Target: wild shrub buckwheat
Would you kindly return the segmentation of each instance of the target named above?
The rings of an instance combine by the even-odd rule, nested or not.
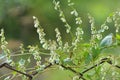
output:
[[[39,34],[39,38],[40,42],[41,43],[43,48],[47,50],[50,50],[50,55],[51,55],[49,59],[49,62],[53,64],[54,64],[55,60],[57,62],[59,62],[59,58],[56,52],[54,51],[56,50],[58,45],[57,45],[56,41],[52,40],[47,40],[44,38],[45,34],[43,29],[40,25],[38,20],[35,16],[33,17],[34,21],[35,28],[37,28],[37,33]],[[38,66],[38,71],[39,70],[41,69],[39,69],[41,65],[40,64],[41,60],[40,62],[41,58],[39,55],[39,51],[35,50],[38,48],[32,47],[30,48],[34,51],[35,51],[33,55],[34,55],[34,59],[38,61],[36,62]],[[58,38],[57,41],[60,41],[60,34],[58,30],[57,29],[55,30],[58,34],[55,36]],[[59,5],[58,2],[54,2],[57,4],[55,5]],[[58,43],[61,45],[61,42]],[[37,25],[37,26],[36,27],[36,25]],[[40,65],[38,65],[38,64],[39,64]]]
[[[88,13],[89,22],[91,25],[91,34],[96,34],[97,31],[95,27],[95,22],[93,17],[89,14]]]
[[[66,33],[70,33],[71,27],[68,23],[64,25],[66,26],[64,27],[68,28],[66,29]]]
[[[60,59],[59,61],[59,55],[54,51],[56,50],[58,45],[57,45],[56,41],[52,40],[49,40],[48,43],[48,50],[50,50],[50,55],[49,62],[53,64],[55,63],[59,63]]]
[[[23,46],[25,45],[21,44],[19,48],[20,48],[21,54],[22,54],[26,53],[24,52],[25,50]]]
[[[68,43],[69,42],[66,42],[63,47],[63,51],[65,52],[69,52],[70,50],[69,51],[70,47]]]
[[[76,20],[76,24],[82,24],[82,21],[80,17],[78,17],[74,20]]]
[[[29,54],[30,53],[33,55],[34,59],[35,61],[36,59],[36,71],[40,71],[41,69],[41,58],[38,46],[28,46],[29,50]]]
[[[113,22],[112,21],[112,17],[110,16],[106,18],[108,19],[106,21],[109,23]]]
[[[95,27],[95,22],[93,17],[89,14],[88,13],[89,22],[91,25],[91,35],[92,33],[90,43],[92,47],[96,48],[98,45],[96,41],[97,37],[97,31]]]
[[[34,58],[36,61],[40,61],[41,60],[41,56],[40,55],[38,46],[28,46],[29,50],[29,53],[32,53]]]
[[[57,41],[59,48],[60,49],[62,49],[62,44],[61,35],[58,29],[58,28],[55,29]]]
[[[98,40],[101,40],[102,38],[102,34],[98,34],[96,35]]]
[[[78,15],[78,13],[75,8],[72,12],[71,10],[71,15],[73,15],[77,17]]]
[[[68,0],[68,6],[73,6],[75,4],[71,2],[71,0]]]
[[[33,15],[34,23],[34,27],[37,28],[37,32],[39,36],[39,39],[41,44],[45,44],[46,41],[44,37],[45,37],[44,29],[40,26],[38,19],[34,16]]]
[[[53,0],[54,5],[55,5],[54,9],[57,10],[60,8],[60,1]]]
[[[75,4],[70,1],[72,0],[68,0],[68,7],[69,5],[72,10],[70,13],[70,14],[75,16],[75,18],[76,24],[80,24],[78,25],[82,24],[81,16],[80,18],[79,15],[77,11],[74,7],[75,6],[72,6]],[[73,4],[73,5],[72,5],[72,4]]]
[[[66,28],[66,33],[70,33],[71,27],[68,23],[62,10],[60,7],[60,2],[55,0],[53,0],[53,4],[55,5],[55,11],[56,9],[59,13],[60,20],[66,25],[64,25]]]
[[[11,58],[11,53],[9,49],[7,47],[8,42],[5,40],[4,31],[5,30],[1,29],[0,38],[1,36],[1,48],[4,54],[5,55],[7,60],[5,60],[9,63],[12,63],[10,64],[11,66],[15,64],[13,60]]]
[[[82,37],[84,33],[82,29],[83,28],[77,27],[76,30],[76,35],[75,33],[76,37],[75,39],[72,43],[72,46],[74,46],[73,50],[75,50],[77,48],[77,44],[81,41],[80,40],[84,39]]]
[[[109,29],[109,26],[106,24],[114,22],[114,25],[116,29],[116,33],[118,33],[120,25],[120,12],[118,11],[115,12],[112,16],[108,16],[104,23],[101,25],[99,29],[97,29],[95,25],[95,21],[93,17],[89,14],[88,15],[90,25],[91,29],[91,37],[90,42],[85,43],[87,42],[79,43],[83,40],[83,36],[84,32],[83,29],[81,25],[82,24],[82,20],[77,11],[75,7],[74,9],[74,3],[71,2],[71,0],[67,0],[68,2],[68,7],[72,8],[69,14],[71,14],[74,18],[75,24],[76,26],[77,24],[75,33],[73,36],[71,29],[71,27],[67,21],[66,16],[65,16],[63,11],[61,8],[60,4],[60,0],[53,0],[54,7],[59,13],[59,17],[62,22],[63,22],[66,29],[66,33],[70,33],[71,37],[71,38],[70,42],[62,42],[62,39],[61,34],[58,28],[55,29],[56,35],[56,40],[46,39],[45,40],[45,35],[44,30],[40,24],[40,23],[36,17],[34,16],[33,15],[34,23],[34,27],[38,30],[36,30],[39,36],[39,40],[42,47],[45,52],[45,54],[43,50],[42,54],[43,53],[46,55],[50,55],[47,57],[48,61],[49,62],[41,62],[41,53],[40,50],[42,49],[37,46],[28,46],[28,48],[26,51],[23,47],[23,45],[20,46],[20,51],[18,52],[22,53],[17,55],[25,55],[23,54],[27,52],[27,55],[31,55],[32,53],[33,58],[36,63],[36,65],[31,71],[29,72],[29,69],[27,69],[25,64],[27,60],[28,63],[32,62],[31,61],[31,56],[25,60],[22,58],[20,59],[15,67],[19,70],[25,73],[31,73],[29,74],[31,75],[32,71],[34,75],[34,70],[38,72],[51,67],[52,66],[56,65],[62,68],[62,70],[68,70],[74,73],[75,73],[76,76],[73,75],[73,80],[91,79],[95,79],[93,80],[100,78],[101,80],[110,79],[117,79],[119,80],[119,72],[115,71],[117,70],[112,68],[117,67],[117,65],[120,65],[114,59],[109,61],[110,60],[103,60],[107,58],[101,58],[101,55],[100,55],[102,62],[99,63],[94,57],[97,58],[99,57],[98,54],[102,52],[101,49],[99,42],[102,38],[102,33]],[[5,30],[1,29],[1,35],[0,33],[1,41],[1,47],[3,52],[7,58],[7,62],[11,62],[12,61],[11,56],[13,57],[15,55],[10,55],[10,50],[6,47],[8,43],[7,42],[5,39],[4,35],[4,31]],[[113,64],[111,65],[109,70],[106,68],[110,67],[105,65],[100,65],[105,62],[111,63],[106,65],[108,65]],[[11,79],[11,76],[7,76],[4,80],[7,80]],[[24,77],[23,75],[22,80],[26,80],[27,79],[25,75]],[[92,66],[88,64],[85,63],[93,63],[93,66]],[[99,73],[91,75],[92,69],[93,71],[93,73]],[[16,77],[16,74],[12,73],[13,77]],[[91,72],[86,72],[90,70],[91,70]],[[80,67],[79,69],[79,64],[81,65]],[[64,53],[68,53],[69,54],[64,54]],[[97,62],[95,65],[94,62]],[[83,71],[84,72],[79,72],[79,71]],[[105,47],[106,49],[108,48],[106,47]],[[95,68],[97,69],[93,69],[94,68]],[[27,72],[25,71],[28,70]],[[83,74],[86,73],[85,75]],[[111,74],[106,74],[109,73]]]
[[[44,49],[48,50],[49,46],[49,44],[47,40],[42,46]]]
[[[109,29],[109,28],[105,23],[101,25],[101,31],[104,32],[104,31]]]
[[[50,54],[51,55],[49,59],[49,62],[53,64],[57,63],[57,65],[60,61],[59,57],[60,57],[55,51],[51,51]]]
[[[48,50],[53,51],[55,51],[56,50],[58,45],[57,45],[56,41],[52,40],[47,41],[49,42],[48,46],[49,44]]]
[[[116,29],[116,33],[120,32],[119,31],[120,25],[119,21],[120,23],[120,12],[118,11],[116,11],[113,16],[114,25]]]
[[[36,29],[39,25],[39,22],[37,18],[34,16],[33,15],[34,22],[34,26]]]

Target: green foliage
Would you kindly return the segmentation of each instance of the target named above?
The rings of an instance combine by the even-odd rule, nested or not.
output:
[[[66,34],[70,35],[71,37],[71,42],[63,42],[62,40],[61,33],[58,28],[55,29],[56,35],[56,40],[46,39],[45,36],[47,36],[44,31],[43,27],[41,26],[39,21],[37,17],[33,16],[34,22],[34,26],[36,29],[39,36],[39,38],[40,44],[34,46],[29,45],[26,50],[22,44],[20,47],[20,49],[19,54],[11,54],[10,50],[6,47],[8,43],[7,42],[5,39],[4,35],[4,31],[5,30],[1,29],[1,35],[0,33],[1,39],[1,48],[3,52],[3,53],[6,57],[6,63],[10,63],[12,65],[10,66],[16,67],[16,69],[29,74],[33,76],[33,79],[35,79],[35,75],[38,74],[48,68],[51,68],[51,66],[55,66],[55,67],[60,69],[61,70],[69,70],[69,71],[74,73],[72,76],[73,80],[82,80],[80,79],[87,80],[107,80],[105,79],[112,80],[117,80],[119,79],[118,76],[120,73],[115,67],[118,67],[117,64],[120,64],[118,61],[120,58],[120,57],[116,57],[113,53],[110,57],[110,60],[103,59],[102,58],[109,57],[108,56],[101,55],[104,54],[104,50],[106,50],[110,48],[114,48],[119,47],[120,43],[119,26],[120,28],[120,12],[118,11],[114,12],[112,15],[108,16],[104,23],[102,24],[100,28],[98,28],[96,27],[94,18],[89,14],[88,15],[90,25],[91,33],[89,42],[85,42],[85,39],[83,38],[85,31],[83,31],[82,22],[83,22],[82,19],[75,8],[74,7],[74,3],[69,0],[68,1],[68,7],[72,8],[71,9],[70,15],[73,16],[74,16],[75,25],[78,27],[76,27],[76,31],[75,33],[71,31],[72,28],[65,16],[64,12],[61,7],[60,2],[60,1],[53,0],[54,8],[58,11],[60,19],[64,24],[66,32]],[[115,39],[114,41],[111,41],[111,43],[101,47],[100,44],[106,38],[103,38],[103,35],[105,31],[109,30],[109,25],[112,21],[116,30],[114,35]],[[15,73],[10,73],[13,75],[9,75],[5,76],[4,80],[11,80],[19,74]],[[12,57],[17,56],[25,56],[23,55],[27,55],[27,58],[21,57],[22,58],[18,60],[18,62],[13,59]],[[34,65],[32,69],[27,68],[30,66],[25,64],[31,64],[33,59],[34,63],[35,61],[35,67]],[[42,62],[42,55],[48,55],[47,60]],[[27,76],[23,75],[22,76],[22,80],[26,80],[27,78]],[[37,47],[40,45],[42,45],[41,46],[43,50],[42,51],[40,47]],[[113,66],[106,64],[108,63],[110,64],[114,65]],[[88,68],[94,65],[93,68]],[[107,42],[103,43],[106,44]],[[113,37],[109,38],[112,39],[112,38]],[[1,60],[2,58],[2,57],[0,58]],[[102,61],[99,61],[102,59]],[[104,62],[108,62],[106,63],[104,63]],[[0,77],[1,78],[4,76]],[[115,77],[110,77],[113,76]]]

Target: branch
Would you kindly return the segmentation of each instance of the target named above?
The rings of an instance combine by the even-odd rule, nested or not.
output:
[[[5,67],[16,72],[17,72],[26,76],[29,77],[29,80],[32,80],[33,77],[30,75],[17,70],[13,68],[12,69],[12,65],[11,67],[8,63],[4,63],[0,65],[0,68]]]
[[[70,71],[78,75],[84,76],[80,73],[79,73],[73,69],[69,67],[67,67],[62,64],[60,65],[55,62],[55,64],[61,66],[65,69]],[[44,69],[44,70],[51,67],[52,66],[54,65],[51,63],[49,63]],[[32,74],[34,76],[40,72],[37,71]],[[83,80],[87,80],[85,78],[81,77]]]
[[[120,69],[120,66],[116,65],[112,65],[114,64],[110,61],[107,61],[108,64],[109,62],[109,64],[114,66],[115,67]]]
[[[102,61],[100,62],[97,64],[96,64],[89,68],[83,71],[82,74],[83,74],[96,67],[99,65],[105,63],[103,62],[107,62],[105,61],[109,59],[108,58],[104,58],[100,60]]]
[[[80,75],[83,80],[87,80],[84,78],[83,79],[83,74],[79,73],[73,69],[69,67],[67,67],[61,64],[60,66],[61,66],[65,69],[70,71],[78,75]]]
[[[83,74],[87,72],[101,64],[102,64],[107,61],[108,61],[109,58],[105,58],[101,59],[101,63],[100,61],[98,64],[96,64],[89,68],[78,74],[81,74],[79,76],[79,80],[83,75]]]
[[[52,63],[50,63],[43,69],[46,69],[52,66]],[[35,72],[31,75],[36,76],[34,75],[38,74],[38,71]]]
[[[82,78],[80,79],[86,80],[83,76],[85,73],[98,66],[101,64],[105,63],[106,62],[110,64],[111,65],[113,65],[110,59],[108,58],[104,58],[100,60],[102,61],[98,63],[85,70],[80,73],[81,72],[78,72],[70,67],[66,67],[65,65],[61,64],[59,64],[55,63],[55,64],[60,66],[67,70],[68,70],[78,75],[79,75],[79,79]],[[46,69],[54,65],[51,63],[50,63],[43,69]],[[36,72],[32,74],[33,76],[37,74],[38,72],[36,70]],[[120,66],[116,65],[114,66],[120,69]]]

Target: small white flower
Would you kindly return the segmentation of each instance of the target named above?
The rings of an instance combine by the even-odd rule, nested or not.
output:
[[[81,18],[79,17],[78,17],[74,20],[76,20],[76,24],[81,24],[82,22]]]
[[[60,1],[57,1],[53,0],[54,5],[55,5],[54,9],[57,10],[60,6]]]
[[[66,22],[66,19],[62,17],[62,19],[61,17],[62,22]]]
[[[36,29],[39,25],[39,22],[37,18],[34,16],[33,15],[34,22],[34,26]]]
[[[74,9],[75,10],[71,11],[71,15],[73,15],[77,17],[78,16],[78,12]]]

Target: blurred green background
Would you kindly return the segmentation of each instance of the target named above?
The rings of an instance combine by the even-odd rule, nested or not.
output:
[[[46,34],[46,38],[49,39],[55,39],[55,34],[54,30],[57,26],[59,28],[61,33],[63,37],[63,41],[69,41],[70,36],[67,34],[65,34],[65,29],[64,25],[59,18],[59,16],[58,12],[54,10],[54,6],[52,2],[52,0],[0,0],[0,29],[3,28],[4,28],[5,32],[5,38],[6,36],[8,43],[9,41],[9,48],[13,49],[19,46],[20,43],[24,43],[26,45],[39,44],[38,36],[34,27],[32,16],[36,16],[39,19],[40,23],[44,29]],[[80,15],[83,21],[83,23],[82,25],[85,31],[85,35],[86,41],[89,37],[90,39],[90,27],[89,20],[87,16],[88,12],[89,13],[95,18],[96,26],[96,27],[100,27],[100,26],[113,11],[119,10],[120,6],[120,0],[89,0],[91,1],[85,0],[71,0],[75,3],[74,7],[76,8]],[[68,21],[72,27],[73,32],[74,34],[74,29],[78,26],[76,26],[73,18],[70,14],[71,9],[67,6],[67,0],[60,0],[61,7],[65,14]],[[113,25],[111,23],[110,27],[110,31],[107,32],[109,32],[114,29]],[[63,80],[64,76],[60,78]],[[62,73],[58,71],[61,75]],[[54,79],[57,80],[59,79]],[[52,78],[51,80],[53,80]],[[65,80],[67,80],[66,78]]]
[[[62,33],[62,36],[66,37],[65,41],[66,40],[70,37],[69,36],[64,34],[65,32],[63,23],[60,20],[58,14],[58,12],[54,10],[54,6],[52,2],[52,0],[0,0],[0,28],[4,28],[5,32],[5,37],[6,35],[7,40],[17,40],[21,41],[25,44],[27,45],[30,44],[35,44],[39,42],[38,40],[38,36],[36,32],[36,30],[33,26],[33,21],[32,16],[37,16],[42,26],[45,30],[47,36],[46,37],[46,38],[51,39],[55,39],[55,33],[54,31],[55,27],[58,27]],[[120,5],[120,0],[90,0],[92,1],[84,0],[72,0],[75,4],[74,8],[75,7],[79,13],[83,21],[83,25],[82,23],[83,28],[85,28],[86,32],[85,38],[86,36],[87,38],[90,33],[90,26],[88,20],[87,14],[90,13],[95,19],[96,23],[96,27],[99,27],[105,21],[106,17],[110,15],[113,12],[119,9]],[[76,26],[72,16],[70,14],[70,10],[71,10],[67,5],[67,0],[60,0],[62,9],[64,12],[68,21],[72,27],[73,29],[72,28],[73,32]],[[64,38],[63,39],[64,41]]]

